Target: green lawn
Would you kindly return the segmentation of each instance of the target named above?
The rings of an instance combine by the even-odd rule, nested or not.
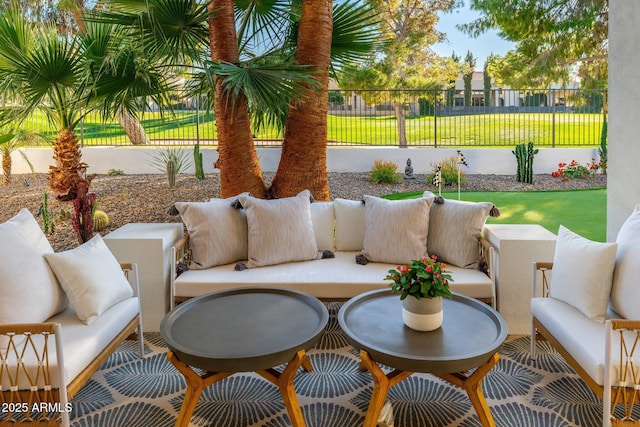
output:
[[[544,113],[501,113],[443,117],[422,116],[406,117],[407,140],[410,145],[430,146],[481,147],[513,146],[522,142],[534,141],[537,147],[552,146],[595,146],[599,145],[602,116],[597,114],[569,113],[556,114]],[[204,141],[212,141],[217,137],[214,118],[211,113],[186,111],[177,112],[175,116],[167,113],[162,116],[157,112],[146,112],[139,117],[147,134],[152,140],[177,141],[195,141],[197,137]],[[367,116],[350,116],[328,115],[328,140],[332,143],[338,143],[394,146],[398,144],[396,121],[392,115]],[[84,145],[120,145],[130,143],[116,120],[102,121],[98,114],[90,114],[76,130]],[[35,114],[25,122],[24,128],[54,137],[58,133],[41,113]],[[279,140],[283,137],[273,128],[254,132],[258,140]]]
[[[596,241],[606,241],[606,188],[595,190],[549,191],[506,192],[461,192],[461,199],[468,201],[490,201],[498,207],[501,213],[499,218],[488,218],[487,223],[506,224],[539,224],[556,234],[561,224],[573,231],[589,239]],[[397,193],[385,197],[392,199],[418,198],[422,193]],[[457,199],[457,192],[442,192],[442,196],[446,198]]]

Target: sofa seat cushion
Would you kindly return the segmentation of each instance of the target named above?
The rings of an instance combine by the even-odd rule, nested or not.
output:
[[[71,307],[47,320],[47,322],[60,323],[62,327],[62,346],[64,350],[64,361],[65,385],[67,385],[85,369],[100,353],[136,316],[139,312],[139,303],[137,297],[130,297],[109,308],[92,323],[88,325],[81,321]],[[55,373],[57,369],[55,341],[51,337],[48,346],[51,371]],[[34,353],[28,353],[24,356],[27,366],[34,366],[28,371],[33,375],[36,371],[37,364]],[[28,384],[24,378],[18,384],[20,389],[28,389]],[[54,388],[58,388],[59,382],[57,376],[53,375],[51,381]],[[42,345],[42,336],[36,336],[33,341]],[[15,357],[10,356],[7,361],[10,366],[15,363]],[[3,378],[2,389],[9,386]]]
[[[337,251],[334,258],[317,261],[308,261],[263,267],[259,269],[239,271],[234,271],[234,263],[205,270],[190,270],[183,273],[175,280],[175,297],[193,297],[220,290],[241,286],[283,287],[308,293],[318,298],[337,299],[344,299],[353,297],[367,291],[388,287],[389,282],[384,280],[389,269],[395,268],[396,264],[372,263],[365,265],[356,264],[354,260],[359,251]],[[450,268],[454,281],[451,285],[451,290],[476,298],[489,298],[492,294],[492,284],[491,279],[478,270],[470,270],[451,266]]]
[[[581,311],[567,303],[553,298],[545,298],[539,297],[531,299],[531,313],[558,341],[573,357],[578,363],[595,382],[600,385],[604,385],[605,348],[606,324],[588,318]],[[612,378],[614,385],[619,371],[615,362],[619,359],[619,340],[614,333],[614,340],[612,345],[614,366],[612,370]],[[619,317],[610,309],[607,314],[608,319]],[[634,363],[640,363],[640,356],[636,354]]]

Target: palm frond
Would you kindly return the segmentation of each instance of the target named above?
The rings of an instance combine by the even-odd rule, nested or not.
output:
[[[145,2],[126,0],[112,0],[109,10],[91,14],[85,19],[89,22],[102,22],[127,27],[131,32],[131,40],[140,41],[144,49],[148,54],[160,57],[171,63],[188,63],[201,58],[205,54],[208,47],[208,31],[207,22],[209,15],[207,8],[208,2],[201,2],[194,0],[149,0]]]
[[[349,0],[334,7],[333,16],[333,27],[331,53],[331,68],[334,76],[346,66],[361,61],[367,60],[381,41],[381,34],[378,27],[379,22],[372,9],[368,6],[363,5],[359,0]]]
[[[299,100],[305,90],[309,87],[316,88],[316,80],[310,67],[288,63],[284,64],[264,64],[254,61],[250,61],[238,65],[224,62],[216,63],[210,63],[210,72],[222,80],[223,91],[221,95],[234,109],[236,100],[241,96],[245,96],[253,117],[259,118],[256,124],[265,123],[283,124],[291,101]]]
[[[238,38],[241,57],[253,57],[258,52],[264,53],[279,49],[285,44],[290,32],[290,26],[298,20],[298,16],[292,6],[292,0],[237,0],[235,4],[235,15],[238,26]]]

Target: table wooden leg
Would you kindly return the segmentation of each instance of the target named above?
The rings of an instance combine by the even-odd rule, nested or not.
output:
[[[281,373],[273,369],[262,370],[256,372],[274,384],[278,386],[293,427],[304,427],[306,426],[294,386],[293,381],[296,373],[301,366],[307,371],[313,370],[313,368],[309,359],[304,350],[299,350]]]
[[[481,422],[482,426],[487,427],[494,427],[496,426],[483,393],[481,384],[483,379],[488,373],[497,363],[499,358],[498,353],[495,353],[486,364],[482,365],[475,370],[471,375],[467,376],[459,373],[449,374],[434,374],[460,387],[465,389]]]
[[[376,427],[381,412],[384,406],[389,389],[396,384],[410,376],[413,372],[408,371],[394,370],[388,374],[385,374],[375,361],[371,359],[366,351],[361,350],[360,355],[361,361],[360,368],[366,368],[372,376],[374,384],[371,400],[366,414],[363,427]]]
[[[167,355],[168,360],[173,364],[184,377],[187,384],[187,388],[185,393],[185,397],[178,416],[175,427],[188,427],[190,421],[203,389],[216,382],[233,374],[224,372],[207,372],[201,376],[196,373],[191,367],[178,359],[173,352],[169,351]]]

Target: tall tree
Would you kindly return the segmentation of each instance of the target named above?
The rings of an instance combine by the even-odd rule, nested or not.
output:
[[[367,63],[360,66],[358,72],[343,82],[346,86],[353,89],[393,89],[391,101],[397,124],[398,142],[400,147],[407,147],[406,128],[406,108],[410,100],[408,90],[421,89],[425,90],[443,88],[447,81],[454,80],[457,73],[455,64],[451,58],[440,58],[429,48],[435,43],[444,39],[445,35],[437,31],[435,26],[438,21],[438,13],[449,11],[457,5],[457,0],[369,0],[382,23],[382,31],[385,42],[378,53]],[[364,96],[366,103],[378,103],[383,100],[368,95]]]
[[[222,197],[228,197],[247,191],[257,197],[264,197],[266,189],[262,177],[261,167],[255,150],[246,98],[244,92],[239,88],[236,98],[232,98],[232,91],[226,86],[231,83],[221,75],[214,75],[215,89],[214,105],[219,146],[218,150],[219,156],[217,166],[220,170],[221,193]],[[239,63],[240,59],[234,12],[234,2],[227,0],[213,0],[210,4],[209,32],[211,61],[235,64]]]
[[[482,68],[482,82],[484,98],[484,104],[486,108],[492,106],[491,97],[491,74],[489,71],[489,59],[493,55],[489,55],[489,57],[484,61],[484,65]]]
[[[329,71],[331,55],[331,39],[333,26],[332,13],[332,0],[304,0],[298,28],[295,63],[309,65],[315,72],[316,88],[307,84],[299,101],[291,101],[286,122],[280,162],[270,190],[271,196],[276,198],[292,196],[305,188],[309,189],[317,200],[330,200],[326,163],[327,127]]]
[[[465,71],[463,75],[464,89],[464,103],[465,107],[472,107],[472,84],[473,76],[476,64],[476,60],[471,52],[467,51],[464,62]]]
[[[508,53],[502,58],[493,61],[494,75],[507,84],[516,87],[523,87],[531,85],[546,85],[552,82],[565,81],[571,79],[575,63],[606,63],[608,47],[608,0],[517,0],[505,1],[483,0],[470,0],[471,8],[481,13],[481,17],[468,24],[460,25],[461,29],[474,37],[489,29],[497,29],[503,38],[516,42],[516,50]]]

